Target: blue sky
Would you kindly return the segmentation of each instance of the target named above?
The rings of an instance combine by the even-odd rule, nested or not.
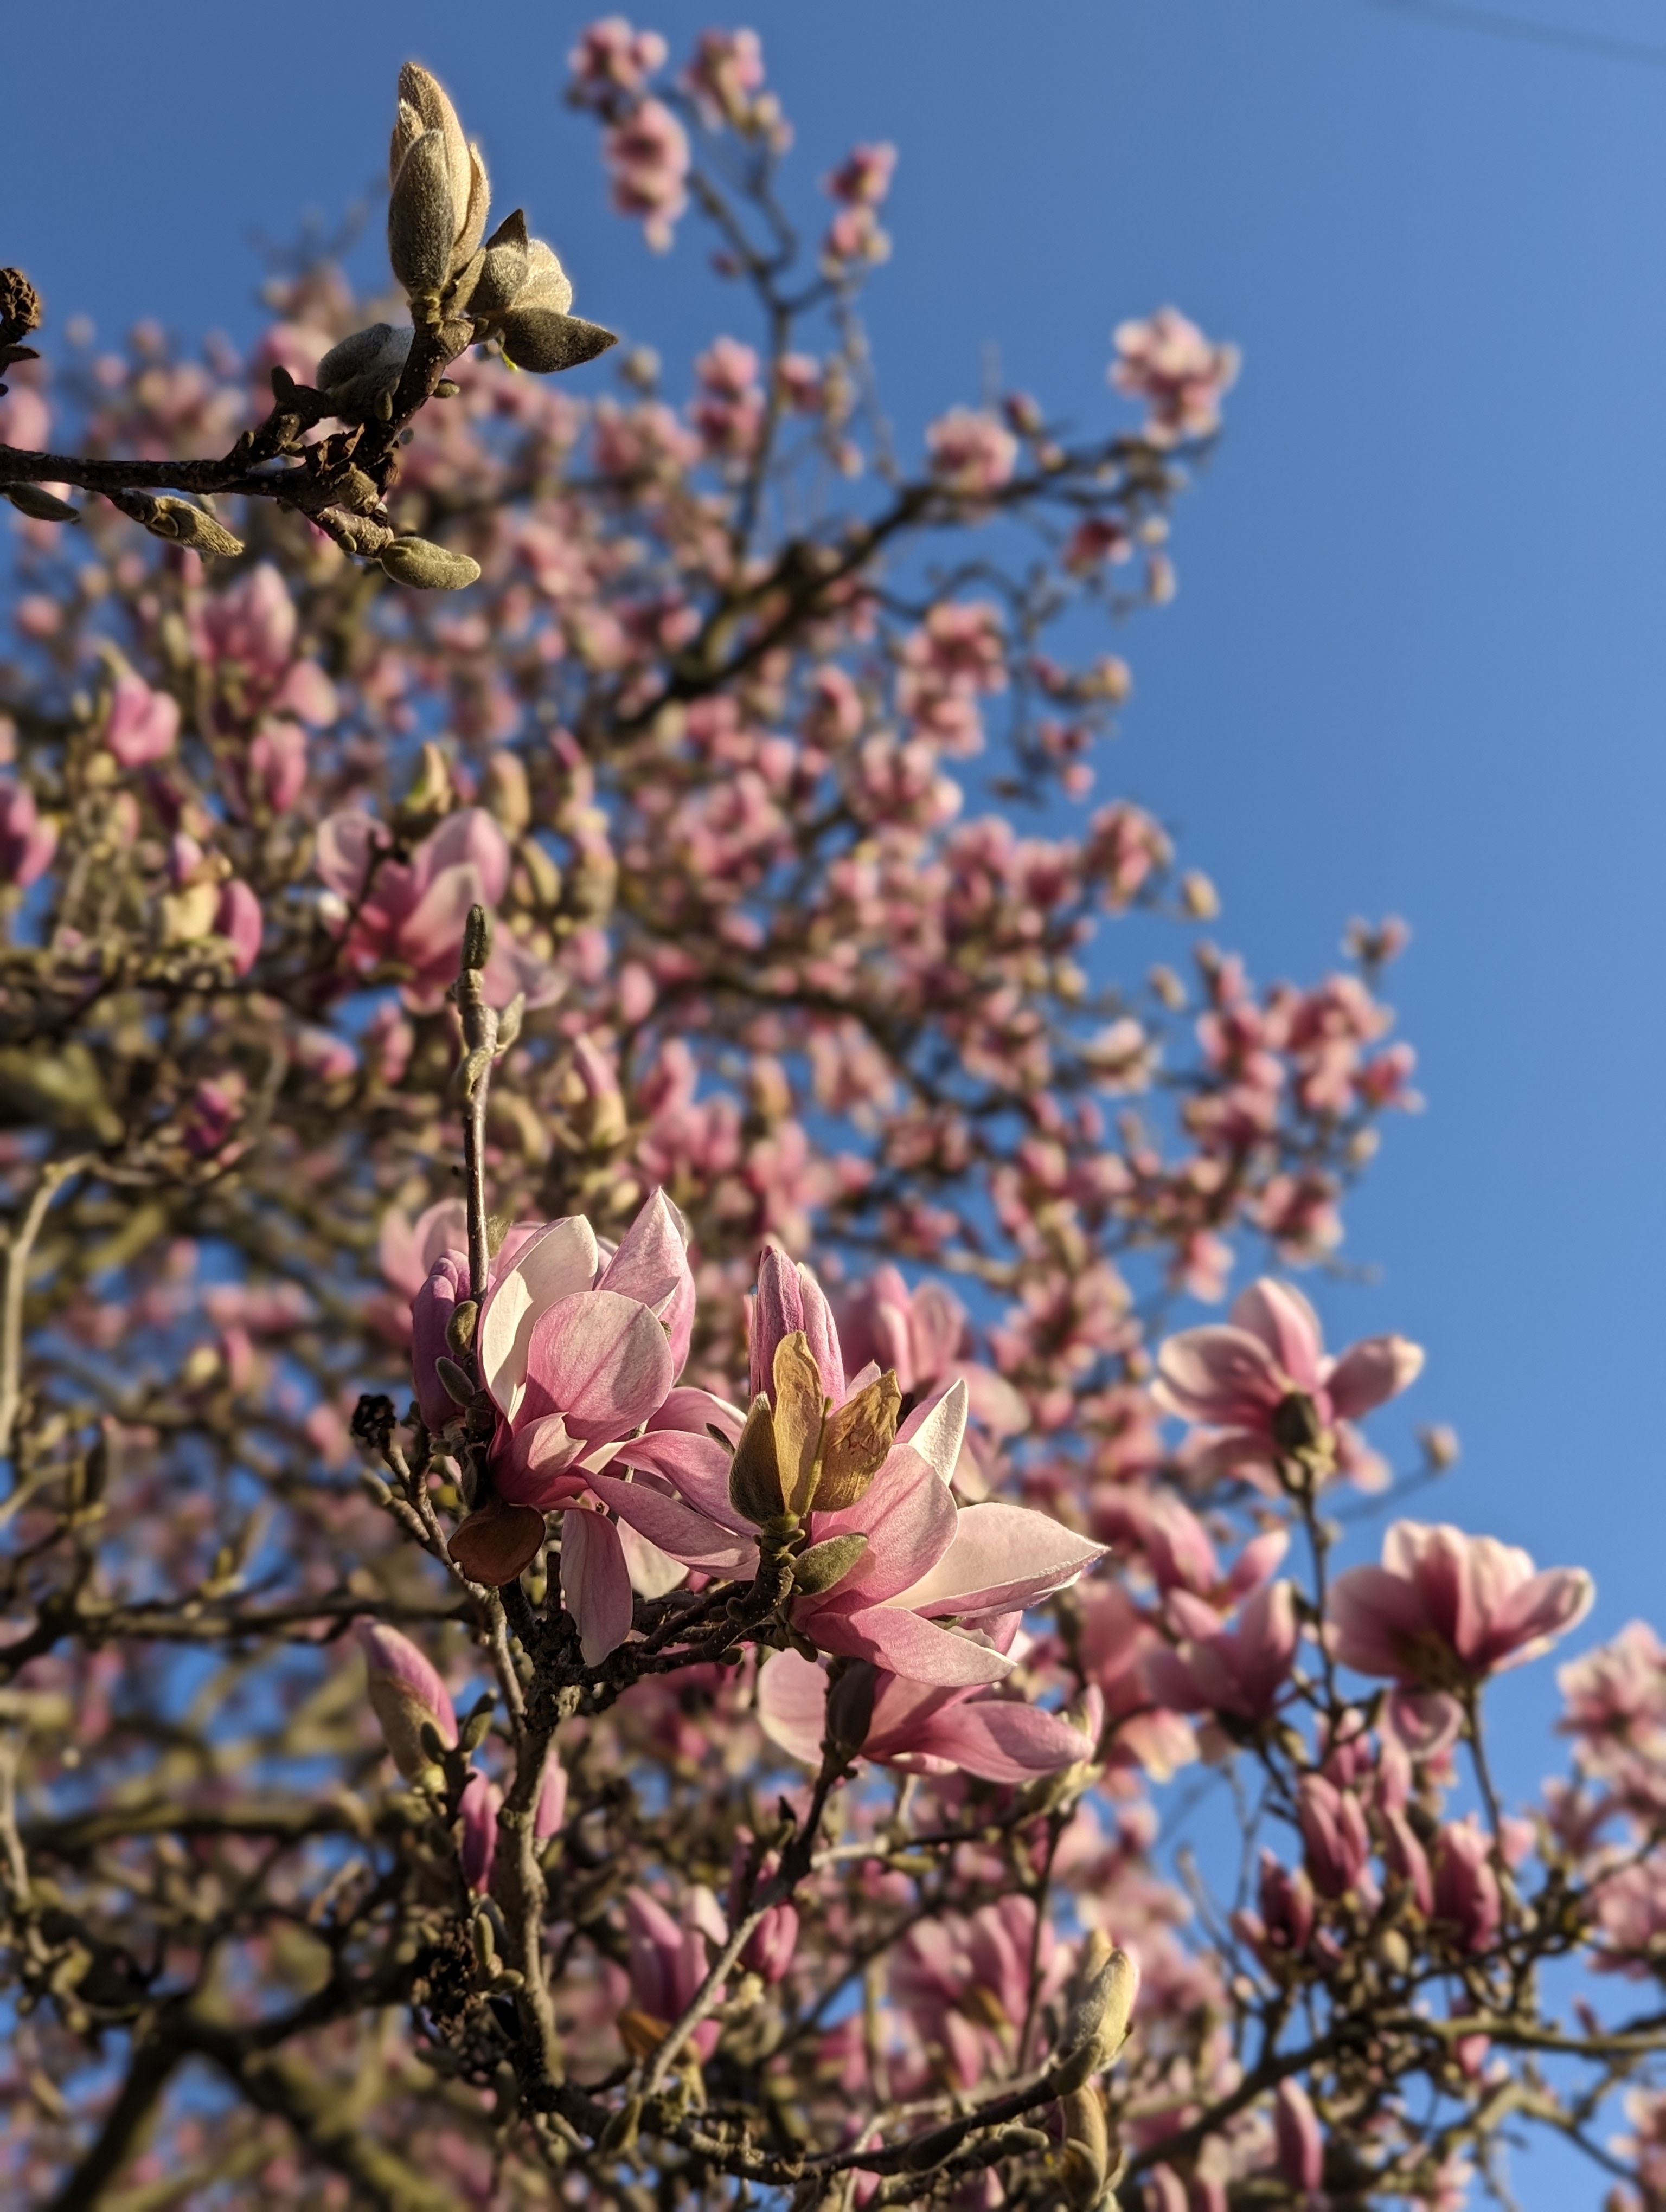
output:
[[[1179,600],[1126,635],[1138,690],[1104,781],[1158,809],[1225,896],[1219,933],[1263,976],[1318,973],[1352,913],[1403,912],[1418,934],[1392,994],[1420,1053],[1427,1115],[1396,1127],[1351,1220],[1348,1252],[1381,1279],[1319,1291],[1336,1338],[1394,1325],[1431,1348],[1411,1413],[1456,1424],[1467,1454],[1437,1510],[1596,1573],[1602,1632],[1653,1608],[1659,1577],[1661,1322],[1663,685],[1666,70],[1350,0],[845,0],[747,5],[798,135],[803,186],[859,137],[897,141],[896,256],[869,301],[888,406],[906,439],[950,402],[976,398],[991,344],[1006,377],[1082,422],[1102,419],[1110,325],[1171,300],[1246,355],[1219,453],[1178,517]],[[411,52],[446,78],[502,180],[575,272],[581,308],[680,357],[734,313],[687,247],[659,262],[605,209],[589,128],[560,105],[563,55],[584,13],[553,6],[291,3],[278,41],[264,13],[182,0],[137,9],[62,1],[11,22],[6,258],[30,269],[57,319],[84,307],[111,338],[143,312],[187,331],[253,328],[252,226],[283,235],[308,204],[333,217],[375,173],[397,61]],[[1666,11],[1644,0],[1474,0],[1535,21],[1666,48]],[[1521,1788],[1547,1769],[1548,1668],[1507,1686],[1505,1771]],[[709,14],[675,0],[643,15],[682,46]]]

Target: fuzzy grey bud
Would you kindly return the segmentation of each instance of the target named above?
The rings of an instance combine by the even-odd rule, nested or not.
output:
[[[499,225],[484,245],[482,266],[467,301],[469,311],[477,321],[489,321],[504,313],[514,301],[526,279],[528,266],[528,240],[523,213],[517,209]]]
[[[185,546],[205,556],[232,556],[244,552],[244,544],[203,510],[186,500],[170,496],[154,497],[143,492],[126,492],[106,495],[153,535]]]
[[[502,339],[505,356],[514,366],[539,374],[558,372],[590,361],[616,343],[617,336],[599,325],[548,308],[514,307],[502,319]]]
[[[396,119],[390,142],[388,174],[390,190],[396,182],[406,155],[427,127],[418,109],[403,97],[397,104]]]
[[[443,133],[431,129],[418,138],[405,158],[391,194],[388,216],[388,245],[392,273],[413,300],[439,297],[451,273],[453,245],[459,228]]]
[[[553,249],[543,239],[532,238],[526,240],[526,264],[521,284],[511,304],[520,309],[544,308],[564,315],[570,310],[574,289]]]
[[[473,584],[481,574],[479,564],[469,557],[416,537],[397,538],[380,551],[380,565],[392,580],[410,588],[456,590]]]
[[[794,1586],[807,1595],[820,1595],[833,1589],[854,1569],[867,1547],[868,1536],[859,1531],[826,1539],[799,1553],[793,1560]]]
[[[15,507],[31,519],[55,522],[78,522],[81,519],[79,511],[67,502],[34,484],[20,483],[3,486],[4,495]]]
[[[343,339],[323,357],[315,374],[316,386],[340,413],[353,416],[370,410],[378,398],[396,389],[415,335],[414,329],[378,322]]]
[[[468,218],[472,178],[470,149],[454,107],[436,78],[418,65],[408,63],[400,70],[398,89],[400,100],[414,107],[422,118],[425,131],[438,131],[443,143],[453,199],[452,240],[461,235]]]
[[[472,143],[468,147],[469,167],[469,189],[463,221],[457,234],[453,253],[453,271],[461,270],[471,259],[479,247],[484,233],[489,205],[489,185],[487,172],[477,146]]]

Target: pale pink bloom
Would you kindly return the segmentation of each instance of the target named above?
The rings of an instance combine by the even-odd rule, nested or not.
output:
[[[694,55],[678,79],[681,88],[693,98],[706,128],[715,131],[727,123],[742,130],[751,124],[765,74],[761,44],[757,33],[743,28],[734,30],[708,29],[699,34]]]
[[[432,1762],[420,1739],[424,1723],[431,1723],[445,1747],[455,1746],[458,1730],[452,1699],[435,1668],[415,1644],[396,1629],[361,1620],[356,1632],[365,1659],[369,1698],[388,1748],[402,1777],[415,1781]]]
[[[1093,1532],[1114,1547],[1131,1547],[1144,1562],[1162,1594],[1182,1589],[1227,1609],[1271,1577],[1284,1557],[1290,1539],[1285,1530],[1268,1530],[1248,1542],[1229,1571],[1224,1575],[1213,1546],[1201,1520],[1174,1492],[1134,1482],[1103,1485],[1094,1496]]]
[[[1103,1580],[1084,1586],[1079,1596],[1081,1662],[1087,1677],[1101,1694],[1112,1723],[1110,1756],[1112,1765],[1138,1763],[1155,1782],[1164,1782],[1199,1755],[1195,1733],[1188,1719],[1158,1700],[1149,1678],[1150,1662],[1167,1650],[1159,1634],[1116,1583]]]
[[[1315,1887],[1304,1869],[1286,1869],[1270,1850],[1261,1852],[1256,1911],[1243,1911],[1232,1916],[1234,1928],[1271,1972],[1304,1954],[1314,1929],[1316,1917]]]
[[[871,1360],[881,1370],[892,1369],[905,1397],[929,1392],[945,1381],[960,1378],[967,1383],[970,1417],[999,1438],[1020,1434],[1029,1425],[1029,1413],[1020,1395],[993,1369],[965,1356],[970,1333],[967,1309],[944,1285],[929,1279],[910,1291],[898,1270],[887,1263],[837,1304],[837,1325],[843,1353],[854,1369]]]
[[[637,31],[622,15],[603,18],[584,28],[567,60],[575,81],[570,95],[584,105],[603,105],[615,94],[635,94],[641,91],[648,77],[663,66],[667,52],[665,39],[653,31]]]
[[[1154,1695],[1164,1704],[1183,1711],[1207,1711],[1256,1723],[1271,1717],[1292,1665],[1298,1639],[1292,1583],[1280,1582],[1258,1587],[1242,1607],[1237,1627],[1226,1628],[1212,1604],[1181,1588],[1170,1591],[1164,1607],[1168,1618],[1182,1638],[1173,1650],[1155,1652],[1148,1663],[1147,1674]]]
[[[383,1218],[378,1242],[378,1260],[386,1283],[410,1300],[421,1291],[436,1261],[447,1252],[467,1253],[466,1205],[461,1198],[446,1199],[427,1208],[413,1224],[399,1207],[390,1207]]]
[[[1323,2144],[1316,2112],[1304,2087],[1292,2076],[1280,2081],[1274,2100],[1274,2123],[1280,2172],[1286,2183],[1310,2202],[1319,2192],[1323,2175]]]
[[[249,884],[234,877],[223,884],[216,912],[214,933],[229,941],[234,949],[234,969],[238,976],[247,975],[261,951],[264,921],[258,897]]]
[[[1044,1918],[1037,1937],[1035,1902],[1028,1896],[1008,1895],[968,1915],[947,1911],[911,1929],[891,1956],[891,1998],[909,2016],[927,2051],[939,2054],[953,2080],[970,2089],[988,2074],[1005,2075],[1016,2059],[1018,2041],[1029,2007],[1032,1952],[1038,1968],[1042,2003],[1056,1996],[1068,1975],[1071,1959]]]
[[[1351,1569],[1332,1587],[1328,1610],[1332,1650],[1341,1663],[1414,1689],[1455,1690],[1539,1656],[1586,1614],[1595,1595],[1591,1577],[1579,1568],[1536,1571],[1529,1554],[1489,1537],[1471,1537],[1447,1524],[1430,1526],[1403,1520],[1392,1525],[1384,1538],[1382,1565]]]
[[[461,1830],[459,1856],[466,1884],[475,1893],[484,1894],[489,1888],[497,1846],[497,1820],[503,1797],[500,1786],[477,1770],[471,1774],[460,1800]],[[564,1820],[567,1790],[566,1771],[553,1755],[549,1759],[534,1818],[533,1836],[540,1842],[558,1832]]]
[[[927,439],[933,474],[947,489],[968,497],[987,496],[1011,481],[1017,459],[1018,441],[994,414],[962,408],[954,409],[927,428]]]
[[[192,643],[198,655],[224,677],[234,678],[242,710],[287,712],[311,727],[323,727],[335,720],[339,710],[335,688],[317,663],[295,659],[299,617],[283,577],[275,565],[263,561],[226,592],[195,599],[187,613]]]
[[[251,797],[258,797],[273,813],[283,813],[293,807],[305,787],[307,770],[307,735],[300,723],[287,718],[264,719],[249,744],[244,782]]]
[[[1306,1867],[1319,1893],[1335,1899],[1351,1890],[1369,1899],[1376,1896],[1376,1887],[1368,1870],[1371,1846],[1363,1805],[1353,1790],[1341,1790],[1321,1775],[1305,1775],[1299,1783],[1298,1810]]]
[[[660,100],[648,98],[609,128],[604,136],[604,154],[611,172],[613,204],[621,214],[645,217],[644,235],[654,251],[666,251],[672,242],[674,223],[687,209],[690,154],[687,133],[677,116]]]
[[[124,768],[134,768],[162,758],[173,750],[178,736],[181,714],[177,702],[169,695],[152,690],[141,678],[131,672],[119,676],[113,687],[105,734],[105,745]]]
[[[1395,1334],[1362,1340],[1335,1358],[1325,1353],[1319,1320],[1306,1298],[1289,1284],[1265,1277],[1242,1291],[1231,1307],[1228,1323],[1191,1329],[1168,1339],[1160,1348],[1153,1396],[1165,1410],[1220,1432],[1208,1440],[1213,1462],[1248,1474],[1277,1461],[1288,1447],[1280,1431],[1280,1410],[1293,1396],[1309,1399],[1323,1429],[1352,1420],[1396,1395],[1414,1381],[1423,1365],[1422,1348]]]
[[[1237,380],[1241,359],[1237,348],[1209,342],[1194,323],[1172,307],[1162,307],[1148,320],[1123,322],[1114,333],[1117,356],[1108,379],[1118,391],[1146,399],[1148,415],[1143,434],[1151,444],[1164,446],[1210,435],[1219,428],[1219,399]]]
[[[856,144],[839,167],[822,179],[822,189],[834,198],[849,205],[877,206],[888,197],[898,156],[895,144],[882,143]]]
[[[631,1888],[624,1896],[632,2006],[663,2033],[676,2023],[702,1986],[708,1968],[708,1937],[721,1942],[727,1933],[709,1891],[690,1899],[690,1909],[684,1919],[675,1918],[659,1901],[640,1888]],[[690,2039],[690,2047],[702,2061],[710,2056],[721,2034],[721,2024],[709,2017],[697,2027]]]
[[[342,955],[348,964],[366,975],[387,968],[404,976],[406,1003],[422,1012],[439,1006],[457,975],[464,928],[471,905],[496,908],[508,886],[512,857],[503,831],[485,809],[469,808],[450,815],[402,861],[387,857],[393,844],[389,832],[369,814],[351,810],[331,815],[319,826],[316,866],[346,925]],[[548,1005],[560,994],[562,979],[501,927],[494,930],[485,983],[488,1000],[502,1008],[519,991],[532,1006]]]
[[[19,889],[26,889],[44,873],[55,854],[58,839],[57,823],[40,816],[34,793],[27,786],[0,780],[0,880]]]
[[[860,1749],[865,1759],[905,1771],[940,1776],[963,1771],[994,1782],[1018,1784],[1092,1758],[1095,1742],[1056,1714],[970,1689],[935,1689],[882,1672],[876,1676],[872,1722]],[[757,1709],[769,1739],[808,1765],[820,1765],[828,1680],[823,1669],[791,1651],[775,1654],[765,1662],[759,1677]]]
[[[1473,1814],[1441,1829],[1435,1860],[1433,1901],[1434,1918],[1448,1924],[1461,1948],[1472,1953],[1487,1950],[1498,1935],[1501,1916],[1500,1890],[1493,1863],[1493,1844],[1477,1817]]]

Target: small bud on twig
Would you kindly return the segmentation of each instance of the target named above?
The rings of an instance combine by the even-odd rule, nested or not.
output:
[[[471,558],[417,537],[398,538],[380,551],[379,562],[390,579],[410,588],[453,590],[463,588],[477,581],[482,573],[479,564]]]
[[[69,503],[34,484],[19,483],[3,487],[4,495],[13,506],[29,518],[42,521],[78,523],[81,520],[80,512]]]

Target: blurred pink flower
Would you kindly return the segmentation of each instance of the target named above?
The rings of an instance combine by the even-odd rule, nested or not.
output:
[[[372,815],[353,810],[331,814],[319,826],[316,866],[335,902],[330,911],[344,931],[342,955],[348,965],[367,974],[388,966],[404,975],[404,995],[413,1010],[428,1011],[440,1005],[457,974],[464,927],[471,905],[495,909],[508,886],[512,857],[502,831],[489,812],[470,807],[449,816],[402,861],[392,858],[392,836]],[[549,1004],[561,994],[562,979],[502,928],[495,928],[485,981],[488,999],[502,1008],[519,991],[532,1006]]]
[[[999,1784],[1022,1784],[1093,1757],[1094,1741],[1056,1714],[977,1690],[933,1688],[880,1671],[876,1674],[872,1721],[860,1748],[864,1759],[915,1773],[945,1775],[962,1771]],[[813,1767],[820,1764],[828,1683],[824,1670],[792,1651],[773,1654],[759,1675],[758,1707],[765,1733],[792,1756]]]
[[[1160,1406],[1186,1420],[1219,1431],[1207,1440],[1213,1464],[1247,1474],[1276,1462],[1291,1447],[1286,1403],[1299,1397],[1310,1400],[1322,1429],[1333,1429],[1395,1396],[1414,1381],[1424,1364],[1422,1348],[1395,1334],[1364,1339],[1335,1358],[1325,1353],[1319,1320],[1304,1296],[1287,1284],[1265,1277],[1242,1291],[1231,1308],[1229,1322],[1183,1332],[1165,1340],[1159,1351],[1153,1395]]]
[[[124,768],[133,768],[162,758],[175,747],[181,717],[177,702],[169,695],[152,690],[139,676],[130,672],[120,675],[113,686],[105,733],[105,745]]]
[[[233,878],[225,882],[221,892],[214,921],[214,933],[229,941],[234,949],[234,968],[239,976],[248,975],[260,952],[264,932],[264,919],[258,899],[252,888],[240,878]]]
[[[604,137],[604,153],[611,172],[613,205],[622,214],[643,217],[645,239],[654,251],[666,251],[672,242],[674,225],[688,207],[687,179],[691,160],[687,133],[674,112],[660,100],[648,98],[609,127]]]
[[[580,33],[578,43],[568,54],[568,64],[575,80],[570,94],[579,105],[602,105],[617,94],[637,94],[643,89],[646,81],[665,64],[667,51],[665,39],[654,31],[637,31],[623,15],[611,15],[592,23]]]
[[[1433,1907],[1435,1919],[1449,1924],[1461,1948],[1472,1953],[1487,1950],[1498,1935],[1501,1915],[1501,1901],[1493,1842],[1475,1814],[1442,1827],[1435,1856]]]
[[[708,1968],[708,1938],[721,1942],[727,1932],[709,1891],[692,1899],[686,1918],[675,1918],[658,1900],[639,1887],[626,1892],[625,1906],[632,2011],[640,2016],[642,2045],[633,2055],[642,2056],[680,2019],[702,1984]],[[699,2059],[709,2057],[721,2032],[719,2021],[708,2018],[694,2029],[689,2045]]]
[[[1170,1591],[1164,1611],[1182,1638],[1173,1650],[1154,1652],[1147,1665],[1147,1675],[1154,1695],[1163,1703],[1183,1711],[1207,1711],[1256,1723],[1271,1717],[1293,1662],[1299,1636],[1291,1583],[1279,1582],[1256,1589],[1242,1607],[1237,1628],[1225,1628],[1212,1604],[1182,1588]]]
[[[33,792],[27,786],[0,779],[0,880],[19,889],[26,889],[44,873],[56,853],[58,839],[58,824],[49,817],[40,817]]]
[[[988,495],[1012,480],[1018,453],[1018,441],[992,413],[956,407],[927,428],[927,437],[932,473],[946,489],[970,498]]]
[[[1194,323],[1172,307],[1163,307],[1146,321],[1124,321],[1115,332],[1116,356],[1108,379],[1118,391],[1146,399],[1148,412],[1143,434],[1150,443],[1162,447],[1209,435],[1219,428],[1219,399],[1236,381],[1241,362],[1237,347],[1209,342]]]
[[[1331,1590],[1328,1611],[1332,1650],[1341,1663],[1418,1690],[1466,1689],[1492,1674],[1541,1655],[1588,1611],[1595,1595],[1591,1577],[1579,1568],[1536,1571],[1529,1554],[1489,1537],[1471,1537],[1447,1524],[1431,1526],[1402,1520],[1385,1534],[1381,1565],[1356,1567],[1341,1575]]]

